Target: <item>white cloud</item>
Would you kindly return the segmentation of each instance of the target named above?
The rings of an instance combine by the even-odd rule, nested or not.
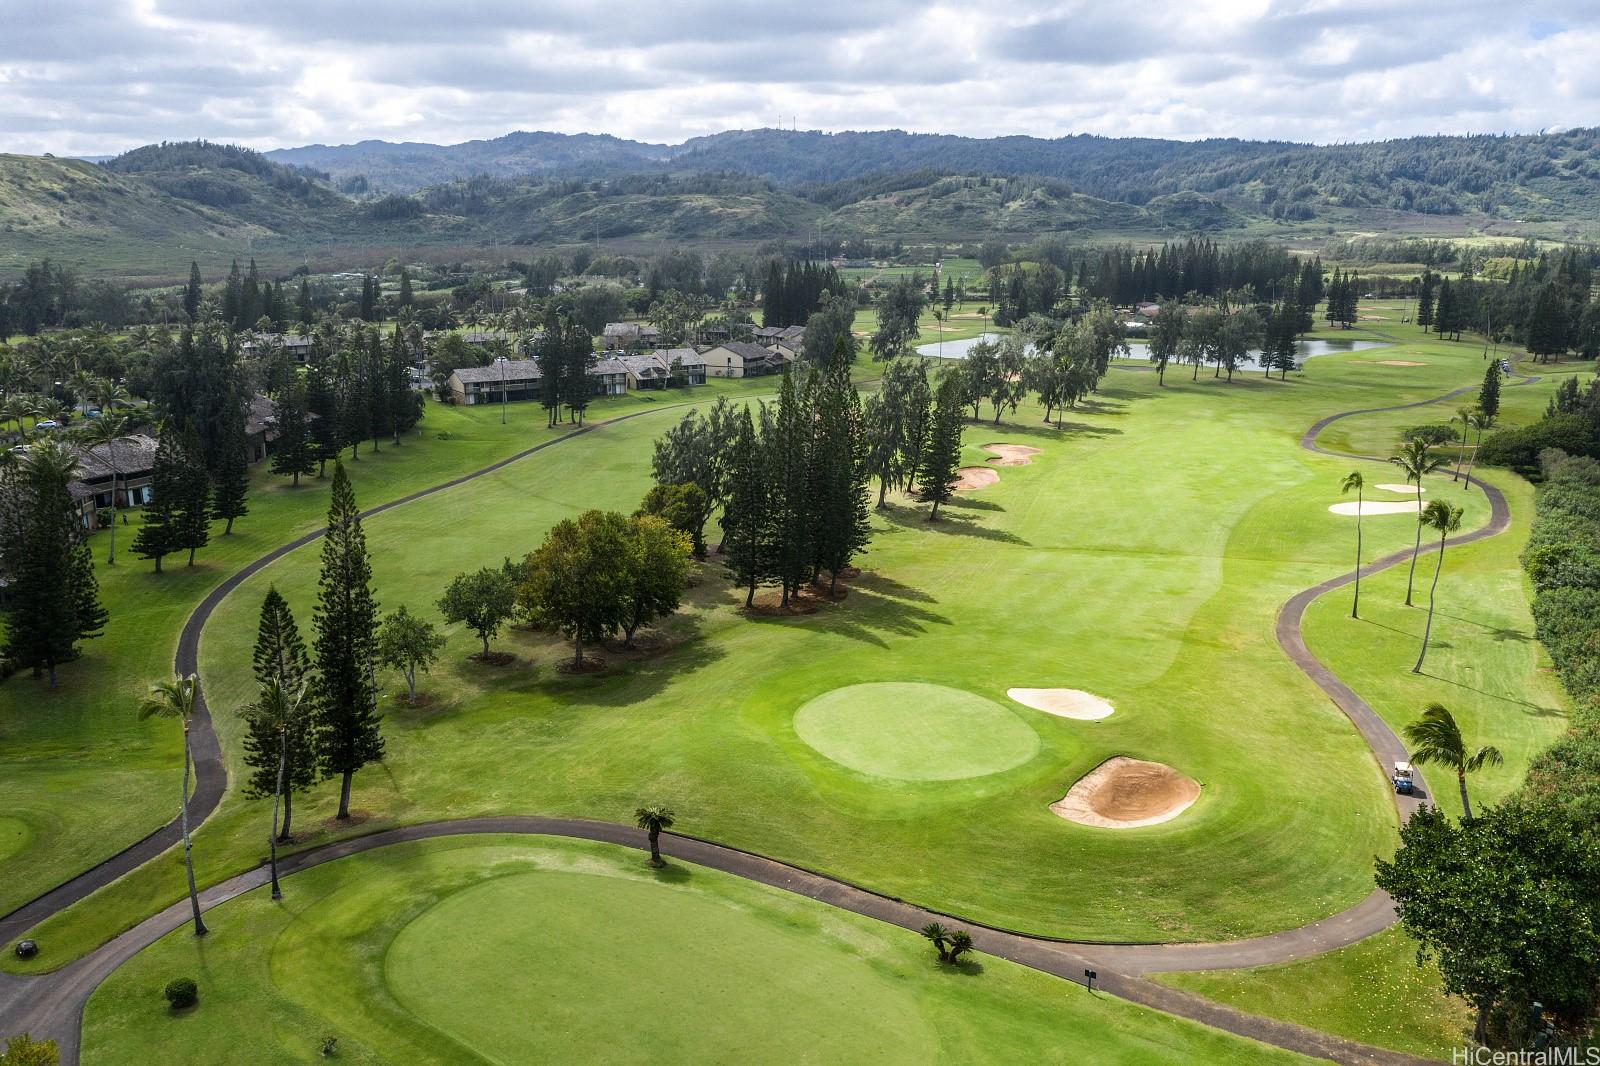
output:
[[[265,148],[376,137],[450,143],[523,129],[602,132],[669,143],[720,129],[778,124],[837,130],[889,127],[967,134],[1230,136],[1328,142],[1439,132],[1496,132],[1591,124],[1600,109],[1600,82],[1591,59],[1600,43],[1600,15],[1543,0],[1509,6],[1501,0],[1149,0],[1015,0],[1004,5],[934,0],[813,0],[805,5],[717,0],[634,0],[600,5],[588,0],[426,2],[422,0],[0,0],[0,149],[98,155],[157,140],[203,137]]]

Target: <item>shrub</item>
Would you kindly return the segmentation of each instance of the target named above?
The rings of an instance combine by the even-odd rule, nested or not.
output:
[[[171,980],[166,985],[163,993],[171,1009],[178,1010],[194,1006],[198,1001],[198,991],[196,983],[193,979],[184,977]]]
[[[1411,427],[1403,431],[1402,436],[1404,440],[1421,440],[1432,446],[1436,446],[1453,443],[1459,440],[1459,435],[1455,427],[1447,424],[1432,424]]]
[[[1600,443],[1594,424],[1579,414],[1553,414],[1532,425],[1499,432],[1486,437],[1478,453],[1477,462],[1481,465],[1509,467],[1520,472],[1532,474],[1540,471],[1540,454],[1549,449],[1559,449],[1573,456],[1600,457]]]

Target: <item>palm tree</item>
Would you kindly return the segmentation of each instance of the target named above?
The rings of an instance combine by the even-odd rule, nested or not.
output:
[[[1437,530],[1441,536],[1435,574],[1430,587],[1430,595],[1427,619],[1421,651],[1412,672],[1420,673],[1429,643],[1436,590],[1444,558],[1446,538],[1459,529],[1462,515],[1462,508],[1453,506],[1441,500],[1434,500],[1429,503],[1419,516],[1419,531],[1424,526]]]
[[[920,934],[935,946],[940,963],[950,961],[948,942],[951,936],[951,931],[937,922],[930,922],[919,930]]]
[[[181,832],[195,936],[202,936],[208,933],[202,919],[194,875],[188,813],[191,757],[190,752],[190,727],[199,697],[198,675],[191,674],[186,677],[180,674],[173,680],[152,685],[138,712],[141,720],[154,716],[178,718],[182,723],[184,767],[181,812]]]
[[[132,405],[132,397],[124,386],[105,378],[97,379],[91,394],[101,411],[107,412],[115,408]]]
[[[76,369],[67,377],[66,386],[71,393],[80,412],[86,415],[90,396],[95,387],[97,379],[93,374],[86,370]]]
[[[1343,480],[1341,487],[1342,494],[1353,490],[1357,492],[1358,500],[1356,531],[1357,546],[1354,576],[1354,596],[1351,617],[1358,618],[1359,600],[1359,585],[1362,555],[1362,532],[1361,528],[1364,488],[1364,478],[1360,471],[1352,471]]]
[[[1457,775],[1464,817],[1468,822],[1473,818],[1467,790],[1467,774],[1477,771],[1486,765],[1502,765],[1503,757],[1496,747],[1486,745],[1469,754],[1465,740],[1457,723],[1448,709],[1436,702],[1425,707],[1422,718],[1406,727],[1405,732],[1413,747],[1412,761],[1419,764],[1436,763],[1454,771]]]
[[[117,457],[116,443],[127,431],[130,421],[129,416],[121,413],[106,411],[101,417],[91,422],[79,431],[79,436],[89,447],[91,454],[95,454],[94,449],[103,447],[105,460],[112,469],[110,538],[107,565],[115,565],[115,548],[117,505],[117,481],[120,474]]]
[[[647,831],[651,853],[650,864],[656,868],[666,865],[660,856],[659,845],[659,836],[662,830],[670,828],[674,823],[674,812],[669,808],[658,803],[636,808],[636,824]]]
[[[0,423],[15,422],[19,436],[25,440],[27,436],[26,429],[23,421],[31,412],[31,402],[24,396],[10,396],[0,403]]]
[[[1476,413],[1472,424],[1476,434],[1471,456],[1466,473],[1466,480],[1463,486],[1464,490],[1471,486],[1471,477],[1475,464],[1476,454],[1484,432],[1493,427],[1497,417],[1481,412]]]
[[[271,832],[269,842],[272,899],[281,899],[276,857],[276,850],[279,839],[279,815],[284,795],[288,748],[288,731],[307,689],[304,683],[293,693],[285,688],[275,678],[266,681],[255,711],[266,715],[268,720],[276,724],[279,740],[279,758],[275,789]]]
[[[1388,460],[1405,471],[1407,482],[1416,485],[1418,512],[1422,511],[1422,481],[1424,477],[1443,468],[1445,461],[1432,455],[1432,447],[1422,439],[1413,438],[1405,441],[1398,452]],[[1420,552],[1421,526],[1420,521],[1409,572],[1405,605],[1412,606],[1414,576],[1417,558]]]
[[[1461,427],[1460,434],[1462,448],[1458,450],[1456,461],[1452,476],[1453,481],[1459,480],[1462,464],[1465,454],[1469,431],[1473,423],[1477,408],[1473,406],[1461,406],[1450,420],[1452,425],[1459,423]]]

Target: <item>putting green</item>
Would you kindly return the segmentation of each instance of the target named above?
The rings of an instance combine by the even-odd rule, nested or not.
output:
[[[22,851],[31,838],[32,834],[27,824],[16,818],[0,816],[0,861]]]
[[[808,745],[832,761],[862,773],[901,780],[934,781],[977,777],[1005,771],[1030,760],[1041,749],[1039,736],[1013,712],[999,704],[960,689],[925,683],[866,683],[839,688],[812,699],[800,708],[793,723],[797,733]]]
[[[637,851],[583,841],[476,835],[406,843],[327,863],[285,878],[281,902],[259,888],[214,909],[203,941],[182,927],[127,960],[94,991],[84,1015],[82,1060],[102,1066],[143,1066],[154,1061],[219,1066],[323,1062],[322,1041],[336,1037],[338,1063],[705,1063],[883,1062],[887,1063],[1094,1062],[1114,1066],[1180,1066],[1185,1063],[1286,1064],[1304,1059],[1113,999],[991,956],[958,968],[939,966],[918,934],[714,870],[680,863],[652,872]],[[201,998],[195,1009],[174,1016],[159,995],[162,984],[179,974],[196,978]]]
[[[938,1048],[937,1038],[906,989],[862,958],[844,954],[829,940],[691,891],[678,891],[650,880],[546,870],[497,877],[451,895],[405,927],[390,947],[385,964],[385,982],[404,1008],[491,1062],[550,1062],[566,1059],[577,1049],[608,1049],[607,1059],[653,1061],[660,1055],[733,1062],[748,1056],[754,1033],[764,1046],[804,1048],[814,1061],[927,1062]],[[680,1048],[664,1047],[658,1021],[666,1017],[686,1039]],[[468,948],[469,967],[449,945]]]

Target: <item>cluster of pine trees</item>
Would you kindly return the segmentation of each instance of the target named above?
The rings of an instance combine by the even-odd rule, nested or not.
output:
[[[1337,324],[1347,329],[1352,328],[1358,316],[1358,306],[1360,283],[1359,275],[1354,272],[1345,273],[1336,267],[1327,285],[1326,317],[1329,322]]]
[[[342,779],[337,818],[348,819],[353,775],[363,766],[382,757],[384,749],[375,672],[378,657],[378,604],[372,592],[371,563],[352,486],[341,462],[336,462],[332,482],[331,501],[323,543],[318,599],[313,615],[313,643],[309,656],[290,607],[275,588],[269,590],[262,607],[253,657],[256,677],[262,696],[246,713],[246,788],[253,796],[281,794],[284,804],[281,837],[289,838],[293,794],[331,777]]]
[[[866,546],[870,534],[866,490],[866,432],[860,399],[851,381],[849,356],[842,345],[824,372],[813,368],[802,383],[786,368],[777,404],[770,408],[763,404],[757,416],[747,407],[734,416],[734,443],[728,474],[723,524],[727,564],[734,582],[747,590],[746,605],[752,605],[757,587],[775,585],[781,589],[780,607],[787,608],[801,588],[828,573],[831,593],[839,575]]]
[[[53,688],[58,664],[76,658],[78,642],[101,635],[108,616],[101,604],[91,556],[69,487],[78,463],[73,449],[48,438],[31,446],[22,458],[0,465],[0,568],[10,577],[5,604],[4,662],[0,677],[18,668],[30,669],[36,678],[46,673]]]
[[[864,410],[866,475],[879,479],[878,508],[884,508],[889,490],[906,491],[933,505],[928,520],[937,520],[939,507],[951,498],[960,454],[965,399],[970,387],[967,373],[960,369],[945,370],[935,381],[929,378],[925,360],[903,358],[892,361],[886,369],[879,391],[869,399]]]
[[[821,307],[823,292],[839,298],[847,292],[845,284],[835,267],[810,261],[787,261],[775,259],[770,262],[761,293],[763,326],[775,327],[804,325],[811,314]]]
[[[1486,340],[1520,342],[1537,361],[1557,360],[1573,350],[1586,359],[1600,358],[1600,303],[1592,299],[1593,272],[1589,256],[1579,249],[1568,248],[1556,253],[1546,253],[1531,261],[1514,263],[1504,283],[1476,278],[1446,278],[1426,270],[1419,281],[1416,314],[1417,323],[1445,338],[1459,340],[1464,329],[1483,334]]]
[[[418,338],[409,335],[406,327],[397,324],[386,339],[376,328],[332,325],[319,333],[310,363],[300,372],[281,350],[269,349],[264,356],[267,393],[276,405],[279,436],[272,459],[272,472],[291,477],[297,486],[301,475],[324,474],[327,461],[349,448],[352,460],[360,460],[360,445],[367,440],[375,452],[386,437],[399,447],[403,434],[414,428],[423,416],[422,395],[411,388],[410,371]]]

